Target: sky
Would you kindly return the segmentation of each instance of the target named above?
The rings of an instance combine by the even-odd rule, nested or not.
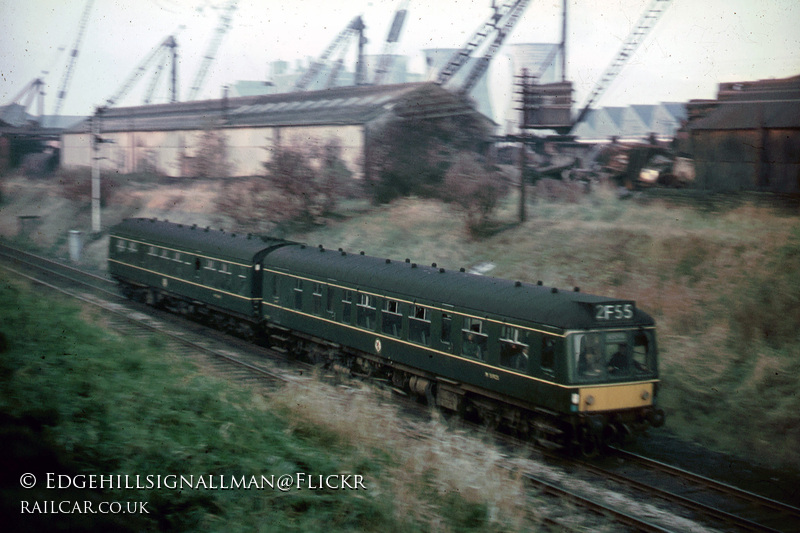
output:
[[[800,0],[672,0],[662,17],[597,103],[597,107],[680,102],[701,98],[715,98],[718,83],[787,77],[800,74]],[[179,100],[185,100],[218,26],[226,0],[94,0],[61,112],[65,115],[87,115],[118,91],[144,58],[169,35],[175,35],[179,48]],[[229,28],[221,43],[198,98],[221,98],[223,86],[241,80],[267,80],[270,62],[280,60],[296,62],[319,56],[351,19],[360,14],[366,25],[366,54],[379,54],[400,0],[239,0]],[[87,0],[0,0],[0,105],[7,104],[33,79],[41,76],[46,83],[45,114],[52,114]],[[576,107],[582,104],[651,0],[568,0],[567,77],[574,83]],[[411,56],[411,70],[423,72],[422,50],[428,48],[460,48],[491,13],[492,0],[410,0],[405,26],[395,52]],[[562,0],[532,0],[505,43],[554,42],[560,41]],[[509,61],[501,48],[489,72],[493,101],[510,103],[513,90]],[[150,75],[138,81],[123,105],[140,105]],[[166,85],[163,81],[153,101],[167,101]]]

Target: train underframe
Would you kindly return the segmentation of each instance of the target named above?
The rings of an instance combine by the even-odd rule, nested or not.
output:
[[[346,376],[366,379],[386,384],[398,393],[439,408],[492,430],[499,431],[548,449],[560,449],[571,453],[594,457],[609,445],[622,444],[628,437],[643,433],[650,427],[663,425],[663,411],[652,407],[601,413],[562,413],[541,407],[522,405],[487,390],[438,376],[384,359],[377,355],[356,351],[320,338],[303,334],[278,326],[255,322],[251,317],[233,315],[228,311],[154,287],[119,280],[121,293],[128,298],[181,315],[230,334],[267,345],[290,356]]]
[[[599,413],[574,413],[566,414],[540,407],[524,405],[500,396],[491,391],[427,373],[418,369],[390,361],[374,354],[356,351],[322,339],[297,333],[287,329],[273,326],[267,329],[268,345],[292,356],[348,377],[362,378],[385,384],[398,393],[439,408],[470,421],[478,423],[491,430],[509,434],[547,449],[557,449],[590,457],[602,452],[607,446],[623,444],[627,439],[646,432],[649,427],[657,427],[663,424],[664,413],[654,407],[641,408]]]

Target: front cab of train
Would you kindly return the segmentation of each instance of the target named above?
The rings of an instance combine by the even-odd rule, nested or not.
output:
[[[569,332],[566,337],[567,362],[570,382],[573,386],[570,398],[570,409],[584,438],[591,444],[602,445],[623,441],[628,435],[640,433],[650,427],[661,427],[665,420],[664,412],[655,405],[659,384],[657,347],[654,326],[644,319],[644,325],[636,325],[632,306],[627,319],[620,319],[616,324],[612,318],[602,323],[602,327]]]

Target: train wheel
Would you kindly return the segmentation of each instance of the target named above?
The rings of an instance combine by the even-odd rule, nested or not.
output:
[[[581,454],[586,458],[593,458],[599,455],[601,448],[601,444],[597,436],[588,431],[587,432],[585,427],[581,435],[580,448]]]

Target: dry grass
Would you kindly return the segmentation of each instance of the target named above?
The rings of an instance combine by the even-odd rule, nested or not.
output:
[[[450,429],[434,414],[429,422],[412,422],[398,413],[396,405],[388,402],[373,388],[351,384],[346,387],[336,387],[315,381],[311,386],[292,384],[286,386],[269,400],[293,420],[295,431],[322,431],[334,445],[352,447],[360,454],[392,457],[379,479],[370,481],[392,495],[397,517],[409,517],[432,531],[448,530],[440,521],[441,506],[457,501],[463,501],[481,510],[491,529],[510,531],[530,530],[530,510],[526,502],[525,488],[519,477],[502,466],[503,459],[493,445]]]

